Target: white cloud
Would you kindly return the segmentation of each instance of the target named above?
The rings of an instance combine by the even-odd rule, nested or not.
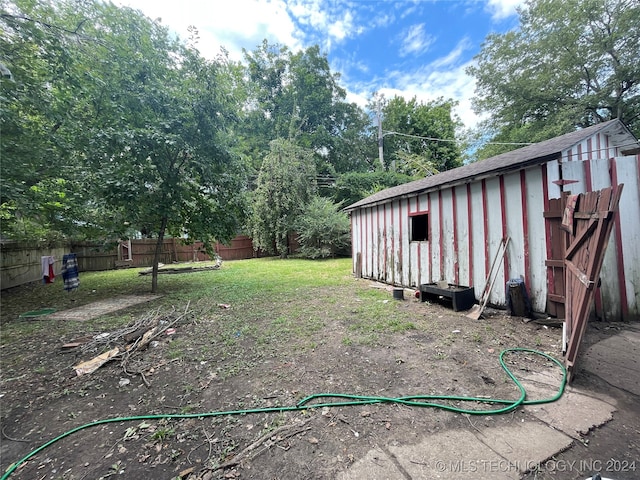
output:
[[[509,17],[517,13],[516,8],[524,4],[526,0],[488,0],[487,7],[488,11],[492,14],[492,18],[495,20],[501,20]]]
[[[387,99],[397,95],[409,99],[415,97],[420,101],[427,102],[441,98],[452,99],[458,103],[454,110],[461,120],[466,128],[474,128],[485,116],[474,113],[471,102],[475,92],[475,79],[464,71],[472,64],[472,60],[461,62],[462,51],[470,47],[468,39],[462,39],[454,49],[446,55],[412,71],[402,70],[386,71],[384,78],[373,79],[369,82],[352,86],[352,91],[346,99],[364,107],[374,92],[383,93]]]
[[[187,38],[187,28],[192,25],[198,29],[200,40],[197,47],[206,58],[213,58],[225,46],[233,59],[240,59],[243,46],[251,50],[262,42],[265,37],[272,43],[284,44],[295,50],[301,47],[302,41],[288,12],[286,0],[237,0],[221,2],[207,2],[188,0],[182,0],[178,9],[174,0],[120,0],[119,4],[142,10],[150,18],[161,18],[162,22],[183,38]]]
[[[400,52],[400,56],[406,56],[412,54],[419,55],[427,51],[430,45],[434,42],[435,38],[425,32],[425,25],[423,23],[419,24],[413,25],[403,32],[402,37],[402,44]]]

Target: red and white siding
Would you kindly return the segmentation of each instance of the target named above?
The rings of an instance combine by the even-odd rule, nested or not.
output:
[[[500,272],[490,299],[491,304],[505,305],[505,283],[510,278],[523,276],[534,300],[534,307],[541,312],[546,305],[545,244],[543,211],[542,166],[525,171],[512,173],[476,182],[391,201],[381,205],[356,210],[352,212],[354,268],[358,253],[361,253],[362,273],[364,277],[396,285],[417,287],[421,284],[442,281],[476,287],[476,295],[480,296],[489,270],[502,238],[508,235],[511,239],[507,255],[498,262]],[[428,212],[430,241],[410,242],[411,215]]]
[[[542,312],[546,310],[547,276],[545,261],[549,247],[546,242],[544,212],[550,198],[558,198],[563,190],[578,193],[600,189],[618,183],[625,183],[620,205],[620,212],[606,253],[601,275],[602,281],[601,294],[597,299],[601,314],[610,319],[623,318],[640,314],[640,237],[640,156],[610,158],[595,154],[595,150],[617,153],[609,144],[606,136],[594,136],[564,154],[562,162],[555,161],[521,170],[407,197],[392,199],[385,203],[351,211],[354,269],[360,253],[363,277],[399,286],[417,287],[421,284],[442,281],[475,287],[476,297],[480,297],[488,274],[502,238],[510,236],[510,243],[505,257],[499,260],[499,273],[488,302],[497,305],[506,305],[505,284],[509,279],[523,277],[535,311]],[[411,215],[428,213],[429,241],[411,241]],[[562,186],[561,180],[577,180]]]

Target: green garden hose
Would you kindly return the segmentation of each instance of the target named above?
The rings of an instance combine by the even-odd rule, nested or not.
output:
[[[264,413],[278,413],[327,407],[364,405],[382,403],[392,403],[418,407],[429,407],[438,408],[462,414],[479,415],[489,415],[509,412],[521,405],[529,405],[555,402],[562,396],[566,383],[567,373],[563,364],[552,356],[536,350],[524,348],[512,348],[503,350],[499,357],[500,365],[521,392],[518,400],[510,400],[460,396],[420,395],[393,398],[377,396],[366,396],[346,394],[329,393],[313,394],[302,399],[294,406],[261,408],[225,411],[189,414],[159,414],[112,418],[100,420],[79,426],[60,435],[37,448],[15,463],[10,466],[0,480],[6,480],[21,465],[40,452],[58,441],[79,431],[96,426],[111,423],[156,419],[187,418],[199,418]],[[526,400],[526,392],[523,386],[505,364],[504,356],[511,352],[522,352],[531,353],[542,356],[555,363],[562,371],[562,379],[558,390],[553,397],[535,400]],[[436,400],[475,402],[489,404],[497,404],[505,406],[488,410],[471,410],[434,402]],[[309,403],[319,399],[337,399],[343,401],[334,401],[318,403]]]

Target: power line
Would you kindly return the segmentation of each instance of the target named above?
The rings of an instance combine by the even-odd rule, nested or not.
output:
[[[395,135],[427,140],[433,141],[458,143],[458,141],[454,139],[443,139],[439,138],[422,136],[407,134],[399,132],[391,131],[386,131],[383,133],[383,137],[387,135]],[[525,146],[534,144],[535,143],[517,142],[487,142],[483,145],[523,145]]]

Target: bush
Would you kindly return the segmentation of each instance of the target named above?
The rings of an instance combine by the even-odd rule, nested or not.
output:
[[[300,244],[300,254],[304,257],[312,259],[334,257],[348,246],[350,242],[350,222],[346,213],[340,211],[341,205],[335,203],[327,198],[315,196],[306,207],[302,215],[298,216],[297,224],[298,240]]]

